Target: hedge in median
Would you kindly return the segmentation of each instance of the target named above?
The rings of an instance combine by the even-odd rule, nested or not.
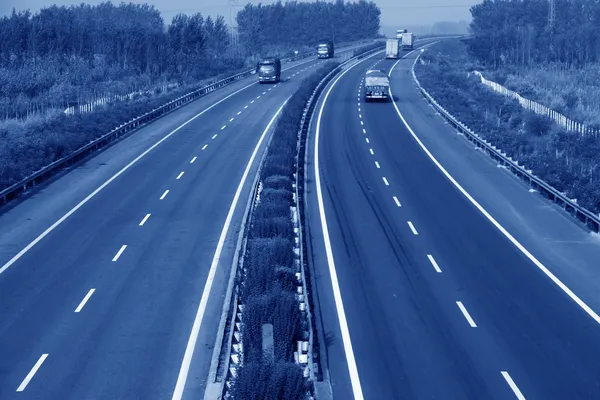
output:
[[[271,142],[260,171],[261,192],[252,214],[241,285],[240,298],[245,307],[241,331],[244,351],[242,366],[234,383],[233,396],[240,399],[303,399],[311,388],[304,376],[302,370],[294,361],[297,340],[308,340],[304,335],[307,325],[296,298],[297,279],[296,274],[298,268],[293,250],[295,235],[293,230],[291,209],[294,205],[294,177],[298,144],[298,133],[306,104],[320,81],[339,64],[331,61],[303,81],[298,90],[289,100],[276,124]],[[266,360],[262,352],[262,324],[273,324],[274,347],[272,360]]]
[[[291,209],[295,204],[293,198],[300,124],[308,101],[318,85],[339,63],[329,62],[303,81],[299,88],[289,100],[275,126],[272,139],[259,173],[262,189],[252,214],[240,288],[240,298],[245,307],[241,330],[243,347],[243,361],[233,385],[232,395],[236,399],[275,399],[298,400],[306,398],[312,387],[304,377],[301,367],[295,363],[294,352],[298,341],[309,340],[306,332],[310,329],[306,316],[301,313],[296,296],[298,266],[293,249],[295,234],[293,230]],[[273,324],[273,358],[264,356],[262,346],[262,324]],[[356,51],[355,55],[383,46],[380,44],[370,44]]]

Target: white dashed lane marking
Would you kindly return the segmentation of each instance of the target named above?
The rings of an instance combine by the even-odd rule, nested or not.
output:
[[[152,214],[146,214],[146,215],[139,224],[139,226],[143,226],[147,221],[151,215]]]
[[[20,385],[17,389],[18,390],[15,391],[20,392],[24,391],[27,386],[48,356],[48,354],[43,354],[38,360],[34,366]]]
[[[518,400],[525,400],[524,396],[511,377],[507,371],[501,371],[501,373],[504,378],[514,393]]]
[[[408,224],[411,230],[414,235],[418,235],[418,232],[415,227],[411,221],[407,221]]]
[[[84,298],[77,307],[74,312],[79,314],[87,302],[96,290],[95,288],[91,288]]]
[[[456,303],[461,311],[463,315],[468,322],[470,326],[474,328],[477,327],[477,326],[465,307],[462,303],[461,301],[456,301]]]
[[[118,260],[123,253],[127,247],[127,245],[122,245],[122,246],[117,253],[113,258],[112,261],[115,262]]]
[[[442,272],[441,269],[434,258],[433,257],[433,256],[428,254],[427,256],[430,262],[436,271],[436,272],[440,273]]]

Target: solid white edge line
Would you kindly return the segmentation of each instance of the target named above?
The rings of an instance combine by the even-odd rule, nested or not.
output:
[[[442,271],[441,269],[432,255],[428,254],[427,256],[430,262],[436,271],[436,272],[441,273],[442,273]]]
[[[463,315],[471,327],[475,328],[477,326],[472,318],[468,312],[466,308],[461,301],[456,301],[456,303],[461,311]]]
[[[16,391],[19,392],[23,392],[36,373],[48,356],[48,354],[42,354],[42,355],[19,386]]]
[[[92,296],[96,289],[95,288],[91,288],[84,298],[77,307],[74,312],[77,313],[79,313],[83,308],[91,296]]]
[[[179,175],[178,175],[176,179],[178,180],[182,178],[181,177],[184,175],[184,171],[181,171]]]
[[[169,192],[169,190],[165,190],[165,191],[160,198],[160,200],[162,200],[166,197]]]
[[[504,378],[514,393],[518,400],[525,400],[524,396],[520,390],[507,371],[501,371],[501,373]]]
[[[190,123],[213,108],[232,97],[253,86],[259,83],[255,81],[247,85],[215,102],[180,125],[134,159],[128,164],[107,180],[90,194],[86,197],[38,236],[18,253],[14,256],[0,268],[0,274],[2,274],[40,241],[68,218],[97,194],[136,163],[161,144],[177,132]],[[286,71],[307,63],[306,61],[282,70]]]
[[[195,155],[190,162],[190,164],[194,163],[196,161],[197,157]]]
[[[418,137],[407,122],[397,106],[396,102],[392,102],[393,105],[402,122],[416,142],[438,168],[446,177],[479,211],[483,215],[518,249],[537,267],[549,278],[597,323],[600,324],[600,316],[582,300],[558,278],[513,236],[482,206],[468,193],[440,163]],[[389,75],[390,77],[398,61],[390,70]],[[394,97],[390,85],[390,97]]]
[[[385,185],[388,186],[389,186],[389,183],[387,179],[385,178],[387,177],[384,177],[382,178]]]
[[[393,198],[395,202],[398,207],[401,207],[401,204],[396,196],[393,196]]]
[[[356,362],[351,341],[350,334],[344,308],[336,270],[332,247],[330,240],[321,186],[321,182],[319,164],[319,143],[321,122],[324,109],[330,94],[337,83],[346,73],[364,61],[382,52],[378,52],[352,65],[338,76],[333,82],[327,91],[322,102],[317,119],[315,138],[314,161],[315,184],[324,243],[325,247],[335,303],[342,336],[342,340],[345,352],[354,398],[358,400],[364,399],[361,386]]]
[[[139,224],[139,226],[143,226],[147,221],[151,215],[152,214],[148,213]]]
[[[118,260],[127,247],[127,245],[122,245],[122,246],[117,253],[113,258],[112,261],[115,262]]]
[[[415,227],[411,221],[407,221],[408,224],[411,230],[414,235],[418,235],[418,232]]]
[[[172,398],[174,400],[179,400],[182,398],[194,351],[202,323],[208,300],[218,265],[220,260],[221,254],[238,201],[246,181],[248,175],[263,141],[278,116],[289,99],[289,97],[275,113],[260,137],[248,162],[233,199],[228,213],[222,229],[202,294],[186,348]]]

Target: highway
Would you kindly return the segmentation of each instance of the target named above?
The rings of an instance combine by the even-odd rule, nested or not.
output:
[[[283,66],[283,82],[276,85],[258,85],[254,75],[204,97],[139,130],[3,212],[0,219],[0,399],[154,399],[199,397],[203,394],[237,233],[254,173],[268,137],[270,123],[302,79],[323,63],[313,57]]]
[[[397,110],[392,103],[364,103],[361,84],[366,69],[375,66],[389,72],[396,63],[376,56],[365,60],[345,72],[326,88],[313,120],[309,149],[307,215],[310,255],[318,298],[318,319],[327,342],[323,369],[335,399],[585,399],[600,398],[600,319],[594,310],[600,310],[600,299],[598,295],[600,241],[493,162],[450,128],[421,97],[409,72],[417,53],[413,52],[397,63],[390,76]]]

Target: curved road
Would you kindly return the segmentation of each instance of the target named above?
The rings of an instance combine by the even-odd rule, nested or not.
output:
[[[277,85],[258,85],[254,76],[210,94],[139,130],[0,215],[0,398],[57,399],[162,399],[172,397],[179,376],[178,398],[185,388],[186,397],[202,396],[220,316],[237,231],[252,178],[240,186],[241,207],[231,203],[260,137],[269,136],[266,128],[285,100],[294,92],[302,78],[316,69],[323,62],[312,58],[284,65],[284,82]],[[231,226],[223,227],[231,207]],[[256,169],[256,162],[248,166],[250,178]],[[226,233],[220,249],[218,244],[222,231]],[[202,293],[208,301],[199,308]],[[255,160],[260,158],[261,145]]]
[[[395,66],[390,77],[396,103],[363,103],[362,80],[366,69],[375,65],[389,72],[396,63],[378,56],[365,60],[329,85],[321,116],[314,119],[309,153],[307,213],[311,241],[310,248],[317,289],[321,326],[327,341],[325,373],[335,398],[398,399],[587,399],[600,398],[600,328],[595,310],[600,310],[598,291],[600,248],[599,240],[580,227],[473,148],[434,113],[416,89],[409,71],[417,54],[413,51]],[[444,174],[439,166],[443,166],[465,193]],[[440,165],[436,165],[417,140],[421,142]],[[481,210],[496,218],[494,224]],[[512,233],[512,240],[500,230]]]

